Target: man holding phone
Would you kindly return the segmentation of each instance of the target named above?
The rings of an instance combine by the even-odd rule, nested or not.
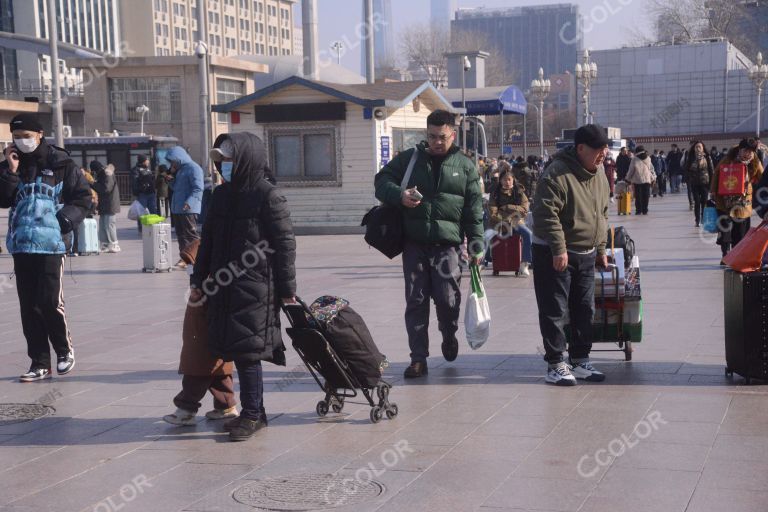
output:
[[[534,285],[539,313],[539,320],[548,368],[546,382],[562,386],[576,385],[576,378],[594,382],[604,380],[605,375],[594,368],[589,359],[593,339],[592,326],[594,307],[595,266],[606,267],[607,220],[610,191],[603,165],[609,142],[604,127],[589,124],[581,127],[575,133],[574,144],[557,153],[538,181],[532,209]],[[570,365],[564,361],[563,353],[566,349],[565,326],[569,322],[571,337],[568,349]]]
[[[84,176],[65,150],[48,144],[45,140],[42,126],[35,114],[19,114],[12,119],[10,125],[14,143],[4,150],[5,161],[0,162],[0,208],[10,208],[7,239],[7,249],[13,256],[23,331],[26,338],[31,365],[29,371],[19,377],[23,383],[51,378],[50,342],[57,356],[57,372],[61,375],[68,373],[74,368],[75,360],[64,308],[62,282],[65,248],[63,236],[77,228],[91,205],[91,190]]]
[[[409,340],[411,363],[404,373],[404,378],[417,378],[427,375],[428,344],[429,304],[430,297],[435,303],[439,327],[442,336],[442,354],[447,361],[454,361],[458,354],[457,330],[461,298],[460,287],[459,248],[466,235],[473,264],[478,264],[482,261],[485,250],[483,241],[482,200],[479,175],[472,161],[462,154],[454,142],[456,133],[454,115],[444,110],[436,110],[427,117],[427,143],[423,142],[414,149],[402,151],[377,174],[375,179],[376,197],[385,204],[402,207],[404,220],[404,248],[402,256],[405,281],[406,303],[405,322]],[[417,155],[409,182],[401,191],[401,184],[414,151]]]

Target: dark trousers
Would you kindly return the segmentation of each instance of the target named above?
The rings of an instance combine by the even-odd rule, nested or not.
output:
[[[690,182],[689,178],[686,184],[687,193],[688,197],[689,205],[693,207],[694,203],[693,187]]]
[[[214,408],[220,410],[227,409],[236,405],[234,390],[232,375],[203,376],[196,376],[184,375],[182,381],[182,390],[173,400],[176,407],[196,413],[201,406],[201,400],[205,395],[206,391],[210,391],[214,400]]]
[[[158,215],[163,215],[166,219],[171,217],[170,212],[170,199],[167,197],[157,197],[157,207]]]
[[[450,245],[429,245],[406,241],[402,257],[405,282],[406,307],[405,320],[412,362],[425,362],[429,354],[429,342],[428,333],[430,310],[429,304],[430,298],[434,301],[437,315],[439,329],[444,337],[455,334],[458,329],[458,323],[461,299],[460,284],[461,271],[459,267],[459,247]]]
[[[204,224],[210,201],[212,194],[212,189],[204,189],[202,198],[201,203],[201,212],[198,221],[200,224]]]
[[[72,348],[71,339],[66,320],[62,283],[64,255],[15,254],[14,259],[14,269],[19,300],[23,332],[25,336],[32,368],[51,368],[51,360],[49,342],[58,356],[65,356]]]
[[[250,362],[235,361],[240,387],[240,399],[242,409],[240,415],[242,417],[255,420],[266,419],[266,414],[263,403],[263,381],[262,366],[260,361]]]
[[[198,240],[200,237],[197,231],[197,214],[173,214],[174,224],[179,245],[180,251],[184,251],[187,246],[195,240]]]
[[[568,253],[568,268],[558,273],[553,266],[553,254],[548,246],[533,244],[534,286],[539,313],[539,321],[545,352],[544,359],[552,365],[563,361],[563,353],[566,349],[565,325],[570,324],[570,342],[567,348],[571,359],[580,359],[587,358],[591,350],[593,337],[592,324],[594,309],[595,252],[588,254]]]
[[[651,191],[651,184],[634,184],[635,199],[635,203],[636,215],[647,214]]]
[[[697,225],[700,223],[703,216],[703,212],[707,202],[709,193],[709,187],[706,185],[698,185],[691,185],[694,202],[694,209],[695,221]]]
[[[732,219],[727,211],[718,210],[718,239],[717,243],[721,246],[722,255],[724,256],[737,244],[745,237],[751,226],[751,221],[749,218],[745,219]]]
[[[143,193],[138,195],[136,199],[138,201],[148,210],[150,214],[157,214],[158,212],[157,197],[155,191],[150,193]],[[142,226],[140,221],[137,221],[138,228],[140,233],[142,230]]]
[[[660,198],[661,196],[662,198],[667,191],[667,180],[665,175],[663,174],[662,174],[657,176],[658,190]]]

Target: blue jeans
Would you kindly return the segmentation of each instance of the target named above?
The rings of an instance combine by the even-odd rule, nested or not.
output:
[[[672,182],[671,184],[672,192],[677,193],[679,194],[682,181],[682,175],[680,174],[676,174],[671,177]]]
[[[143,193],[138,195],[136,199],[143,206],[148,209],[150,214],[157,214],[157,200],[156,193],[152,192],[153,193]],[[140,232],[141,230],[141,225],[140,221],[136,221]]]
[[[266,419],[266,415],[263,403],[263,379],[262,366],[260,361],[250,362],[234,361],[237,370],[240,388],[240,400],[242,409],[240,417],[256,420]]]
[[[522,245],[522,256],[521,261],[523,262],[532,263],[532,232],[527,226],[523,225],[518,225],[513,229],[513,233],[517,234],[521,237]]]

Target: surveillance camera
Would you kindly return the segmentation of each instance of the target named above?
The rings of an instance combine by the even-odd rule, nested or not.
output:
[[[208,47],[206,43],[202,41],[198,41],[198,42],[195,48],[195,53],[197,57],[201,59],[205,57],[206,56],[208,51]]]
[[[384,119],[386,115],[386,111],[383,109],[378,108],[373,110],[375,111],[373,112],[374,116],[377,120],[380,120]]]

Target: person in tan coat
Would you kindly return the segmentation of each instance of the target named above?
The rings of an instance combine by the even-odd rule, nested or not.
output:
[[[502,238],[516,234],[520,235],[522,243],[522,254],[519,275],[527,278],[530,274],[529,270],[532,260],[532,232],[524,223],[529,210],[529,201],[522,185],[514,179],[513,169],[506,169],[500,173],[499,185],[489,196],[489,208],[491,227],[497,231]]]
[[[723,257],[746,235],[750,228],[750,218],[752,214],[752,201],[753,189],[761,179],[763,172],[763,167],[757,155],[758,143],[755,139],[742,139],[738,145],[731,148],[715,169],[710,190],[712,198],[715,202],[719,218],[717,225],[718,229],[718,237],[717,242],[721,247]],[[745,181],[744,193],[740,195],[733,195],[725,196],[719,194],[719,182],[720,172],[724,166],[739,163],[746,165],[747,170]],[[719,265],[724,265],[722,259]]]
[[[653,167],[651,158],[643,146],[637,146],[635,155],[630,164],[629,170],[626,176],[626,181],[632,184],[635,197],[635,201],[636,215],[647,215],[652,186],[656,179],[656,175]]]

